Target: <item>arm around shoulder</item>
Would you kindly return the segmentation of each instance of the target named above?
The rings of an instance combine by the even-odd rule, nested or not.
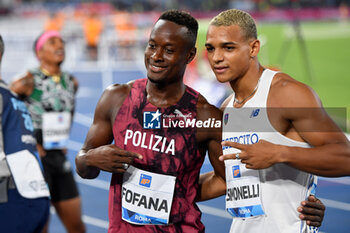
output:
[[[197,136],[198,140],[205,142],[208,153],[209,159],[212,165],[214,170],[210,172],[201,175],[199,179],[199,184],[200,186],[196,200],[199,201],[203,201],[217,197],[225,194],[226,190],[225,173],[225,166],[223,162],[218,159],[222,152],[221,140],[222,128],[222,111],[206,102],[204,98],[201,100],[199,100],[199,104],[197,108],[198,119],[204,121],[210,119],[214,119],[215,123],[219,124],[213,124],[213,127],[200,129],[199,134],[197,130]]]

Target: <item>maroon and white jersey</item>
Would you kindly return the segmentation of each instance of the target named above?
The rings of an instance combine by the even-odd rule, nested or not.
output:
[[[116,173],[112,174],[112,177],[109,196],[109,233],[120,232],[204,232],[204,226],[201,221],[201,213],[195,202],[198,186],[199,173],[205,157],[199,153],[196,137],[196,128],[187,126],[178,122],[192,122],[196,120],[196,113],[199,93],[187,86],[183,96],[176,104],[165,108],[159,108],[148,102],[146,88],[147,79],[141,79],[135,81],[128,96],[124,101],[116,117],[113,127],[115,145],[125,150],[139,153],[144,156],[142,160],[136,159],[132,165],[137,168],[145,171],[160,174],[168,175],[176,177],[174,193],[171,208],[169,208],[170,214],[168,225],[135,225],[122,220],[122,211],[121,200],[125,194],[122,190],[123,174]],[[154,205],[150,206],[144,198],[142,203],[138,203],[143,198],[141,193],[133,200],[134,204],[144,205],[148,208],[154,208]],[[133,213],[129,213],[131,218]]]

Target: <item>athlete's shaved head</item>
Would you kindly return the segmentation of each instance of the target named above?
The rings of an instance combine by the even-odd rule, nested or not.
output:
[[[227,26],[238,25],[241,29],[246,39],[257,39],[257,31],[255,22],[251,15],[246,12],[236,9],[231,9],[222,12],[211,20],[210,25],[217,26]]]
[[[169,10],[162,13],[158,20],[167,20],[177,24],[185,26],[188,30],[188,34],[191,44],[192,47],[194,47],[196,42],[198,29],[198,23],[196,19],[188,13],[183,11],[175,10]]]

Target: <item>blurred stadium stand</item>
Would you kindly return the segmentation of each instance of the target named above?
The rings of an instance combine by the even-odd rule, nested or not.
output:
[[[305,20],[339,20],[340,14],[344,18],[349,18],[349,6],[350,0],[343,1],[337,0],[302,0],[298,1],[276,0],[263,1],[259,0],[247,0],[243,1],[233,0],[195,0],[191,1],[179,0],[113,0],[108,1],[56,0],[45,1],[41,0],[1,0],[0,5],[0,31],[5,41],[6,49],[2,66],[2,78],[8,81],[23,72],[37,64],[32,48],[32,44],[36,38],[48,25],[48,21],[53,19],[53,16],[59,16],[57,28],[61,28],[61,32],[66,43],[66,59],[63,67],[71,72],[88,71],[102,72],[104,76],[109,77],[114,69],[130,69],[136,66],[139,69],[144,70],[143,59],[143,52],[152,25],[163,10],[172,8],[188,10],[198,19],[214,17],[220,9],[237,8],[249,11],[255,19],[267,21],[279,21],[288,22],[296,19]],[[103,23],[103,28],[97,48],[96,59],[90,59],[84,38],[83,23],[85,18],[92,13],[97,14]],[[207,77],[208,68],[205,74],[189,71],[190,75],[189,83],[193,83],[192,79]],[[119,25],[124,21],[133,25]],[[134,32],[121,29],[135,28]],[[197,57],[202,58],[201,53]],[[208,79],[214,79],[213,75]],[[202,67],[197,70],[201,71]],[[188,70],[194,66],[190,66]]]
[[[48,1],[40,0],[1,0],[0,5],[0,29],[5,41],[7,49],[2,70],[12,74],[3,74],[5,79],[17,72],[26,69],[36,63],[32,50],[32,44],[36,37],[44,30],[45,24],[53,13],[61,13],[64,22],[61,31],[66,42],[67,57],[64,66],[70,70],[95,67],[101,69],[119,67],[135,64],[135,58],[140,58],[139,63],[143,66],[142,55],[145,43],[151,26],[162,11],[166,9],[173,8],[188,10],[197,18],[208,18],[214,16],[220,9],[237,8],[247,10],[258,20],[277,21],[291,21],[297,18],[302,20],[323,19],[338,19],[341,11],[344,18],[349,16],[349,10],[350,0],[341,1],[337,0],[302,0],[298,1],[276,0],[263,1],[259,0],[247,0],[243,1],[233,0],[194,0],[190,1],[180,0],[118,0],[102,1],[64,0],[52,0]],[[99,41],[97,57],[97,61],[89,61],[86,52],[82,22],[83,18],[91,12],[98,14],[105,25]],[[129,36],[117,30],[117,14],[124,11],[131,13],[129,21],[138,29]],[[128,43],[129,57],[121,54],[123,44],[120,40],[133,40],[132,47]]]

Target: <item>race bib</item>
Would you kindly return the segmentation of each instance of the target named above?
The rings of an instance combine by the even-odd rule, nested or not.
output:
[[[68,112],[50,112],[43,114],[42,128],[43,134],[43,145],[45,149],[62,149],[67,147],[70,130],[71,120],[71,114]]]
[[[27,150],[23,150],[15,153],[9,154],[6,157],[7,162],[15,183],[18,191],[23,197],[31,199],[35,198],[44,197],[48,197],[50,196],[48,187],[45,181],[43,176],[42,171],[37,160],[34,155]]]
[[[130,223],[142,225],[150,224],[155,225],[167,225],[169,221],[174,192],[176,177],[148,172],[138,169],[132,166],[130,166],[124,174],[122,189],[122,219]]]
[[[251,169],[247,169],[244,164],[241,163],[240,160],[234,159],[229,160],[225,160],[226,180],[227,187],[226,194],[226,208],[229,213],[234,217],[238,217],[245,218],[257,216],[264,215],[264,213],[261,202],[261,186],[259,176],[259,171]]]

